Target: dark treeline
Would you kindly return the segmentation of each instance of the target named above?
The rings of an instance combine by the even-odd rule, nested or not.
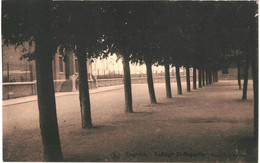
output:
[[[29,42],[30,46],[35,46],[35,51],[23,55],[24,59],[36,60],[38,103],[40,118],[40,124],[45,161],[58,161],[63,159],[60,145],[52,73],[52,58],[57,51],[66,56],[65,51],[73,51],[79,60],[79,97],[81,110],[82,128],[88,128],[92,127],[86,60],[90,58],[106,58],[110,54],[116,55],[123,60],[125,101],[125,112],[130,113],[134,112],[132,101],[131,76],[129,63],[136,63],[145,64],[147,69],[147,81],[151,103],[157,103],[152,76],[152,65],[163,65],[165,69],[166,97],[172,99],[170,80],[169,67],[176,66],[176,78],[178,85],[178,94],[182,94],[182,90],[179,72],[179,67],[184,66],[187,71],[187,90],[191,92],[189,70],[193,70],[193,89],[197,89],[197,80],[199,84],[198,88],[218,81],[217,71],[232,63],[236,63],[240,71],[240,66],[245,64],[248,72],[248,66],[252,65],[254,93],[254,138],[258,138],[258,88],[257,27],[257,2],[133,2],[88,2],[16,1],[2,1],[2,38],[5,45],[12,44],[21,45],[25,42]],[[241,89],[240,75],[237,82]],[[245,78],[244,89],[247,84],[247,79]]]

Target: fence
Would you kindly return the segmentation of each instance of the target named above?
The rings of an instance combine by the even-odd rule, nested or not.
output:
[[[15,64],[4,63],[2,64],[3,78],[2,77],[3,83],[10,82],[29,82],[33,80],[32,64],[29,62],[22,65],[20,64],[15,65]]]

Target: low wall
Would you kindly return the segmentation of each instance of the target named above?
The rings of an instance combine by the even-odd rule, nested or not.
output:
[[[35,95],[37,91],[36,90],[36,82],[15,82],[11,83],[4,83],[2,84],[3,92],[3,100],[8,99],[20,97],[26,96]]]
[[[3,88],[3,100],[20,97],[28,96],[32,95],[36,95],[37,91],[36,90],[36,82],[14,82],[10,83],[4,83],[2,84]],[[108,86],[121,85],[125,82],[123,78],[115,78],[113,79],[98,79],[97,81],[91,80],[89,80],[89,88],[91,89],[99,87],[104,87]],[[54,86],[55,92],[60,92],[67,88],[68,89],[64,91],[70,92],[71,90],[71,86],[72,82],[69,80],[54,80]],[[143,77],[139,78],[132,78],[131,80],[131,84],[140,84],[147,83],[147,79],[146,77]],[[153,79],[154,83],[163,83],[165,82],[165,78],[163,77],[154,77]],[[175,76],[171,76],[173,77],[170,77],[171,81],[172,82],[176,82],[176,80]],[[186,76],[181,76],[181,80],[182,82],[186,81]],[[76,87],[78,90],[78,79],[76,82]],[[192,75],[191,77],[191,82],[192,80]]]
[[[54,80],[54,88],[55,92],[60,92],[63,84],[66,80]]]
[[[28,96],[32,95],[36,95],[37,93],[36,81],[32,82],[18,82],[2,83],[2,90],[3,100],[15,98]],[[61,85],[66,81],[64,80],[62,81],[60,80],[56,81],[54,81],[54,86],[55,92],[60,92],[61,89]]]
[[[94,80],[90,80],[88,81],[89,87],[89,89],[97,88],[97,84]],[[77,91],[79,87],[79,82],[80,81],[76,80],[76,87]]]
[[[122,78],[116,78],[112,79],[98,79],[97,82],[97,87],[103,87],[107,86],[122,85],[124,83],[124,79]],[[140,84],[147,83],[147,78],[145,77],[141,77],[139,78],[131,78],[131,84]],[[163,83],[165,82],[165,78],[164,76],[162,77],[153,77],[153,82],[156,83]],[[177,77],[174,76],[170,77],[171,82],[176,82],[176,78]],[[186,81],[186,76],[181,76],[181,81],[184,82]],[[190,80],[192,81],[192,75]]]
[[[97,82],[97,87],[102,87],[111,86],[118,85],[122,85],[124,82],[123,78],[116,78],[112,79],[98,79]]]

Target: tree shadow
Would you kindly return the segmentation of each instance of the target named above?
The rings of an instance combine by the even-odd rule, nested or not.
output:
[[[243,100],[241,99],[234,99],[234,101],[239,102],[247,103],[251,103],[255,101],[252,99]]]
[[[107,160],[102,160],[99,156],[95,155],[88,155],[90,154],[82,155],[75,154],[71,155],[71,153],[69,156],[65,156],[65,158],[61,161],[64,162],[103,162]]]
[[[230,136],[225,140],[232,144],[234,144],[237,148],[237,158],[243,159],[241,160],[244,162],[257,162],[258,158],[258,146],[257,141],[252,137],[254,136]]]
[[[129,114],[150,114],[154,112],[150,112],[140,111],[136,111]]]
[[[104,126],[103,125],[99,126],[94,126],[90,128],[83,129],[74,131],[72,132],[77,132],[78,135],[84,136],[96,134],[104,132],[111,131],[115,130],[116,127],[112,126],[107,126],[109,125]]]
[[[162,103],[148,104],[143,107],[150,107],[159,106],[157,105],[165,106],[174,104],[174,102],[164,102],[166,103]]]

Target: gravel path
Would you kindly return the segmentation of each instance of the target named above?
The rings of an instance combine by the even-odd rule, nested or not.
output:
[[[130,114],[124,114],[124,88],[91,94],[92,120],[93,118],[94,129],[82,129],[80,122],[80,111],[78,95],[70,95],[57,97],[56,101],[60,136],[63,154],[65,161],[167,161],[189,161],[252,162],[256,161],[257,153],[257,148],[252,140],[253,130],[253,102],[252,81],[249,81],[248,94],[248,101],[241,101],[242,91],[238,89],[236,81],[219,81],[221,82],[190,92],[186,92],[186,83],[182,83],[184,95],[177,95],[176,83],[172,83],[172,88],[173,98],[169,99],[165,98],[165,84],[161,83],[155,84],[155,90],[158,104],[149,105],[149,98],[147,84],[140,84],[132,85],[133,97],[133,108],[136,113]],[[39,127],[37,101],[3,107],[3,157],[4,161],[41,161],[42,157],[42,147]]]

